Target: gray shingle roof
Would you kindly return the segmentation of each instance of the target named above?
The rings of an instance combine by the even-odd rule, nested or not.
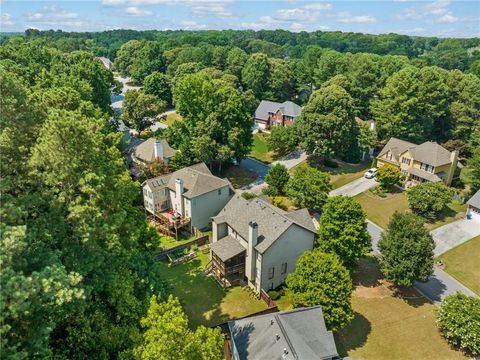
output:
[[[468,200],[467,204],[476,208],[479,208],[480,210],[480,190],[479,190]]]
[[[408,150],[412,156],[414,160],[433,166],[442,166],[451,163],[451,152],[450,152],[438,144],[430,141],[417,145],[413,143],[392,137],[387,143],[379,154],[378,157],[382,156],[390,150],[395,158],[395,162],[399,163],[399,155]]]
[[[438,176],[435,174],[416,168],[412,168],[414,167],[407,169],[407,172],[413,175],[415,175],[423,179],[425,179],[432,182],[439,182],[443,180]]]
[[[228,235],[223,238],[211,244],[211,250],[224,262],[230,259],[235,256],[240,254],[246,250],[240,243],[240,242],[231,236]]]
[[[326,329],[321,306],[306,308],[300,308],[293,310],[245,318],[228,322],[229,329],[237,351],[239,359],[243,360],[250,359],[275,360],[312,359],[328,359],[338,355],[332,332]]]
[[[184,181],[184,191],[183,195],[188,198],[192,198],[230,185],[229,181],[212,175],[207,166],[203,163],[199,163],[179,170],[170,174],[150,179],[144,182],[144,185],[147,184],[153,189],[167,187],[175,192],[175,180],[178,178]]]
[[[137,158],[145,162],[151,162],[155,160],[154,149],[156,138],[151,138],[138,145],[133,149],[134,155]],[[160,139],[163,149],[163,156],[168,159],[174,156],[177,151],[170,147],[168,143],[165,139]]]
[[[266,100],[262,100],[255,112],[255,118],[264,120],[268,120],[269,113],[275,113],[280,109],[284,115],[293,117],[294,118],[298,117],[301,113],[301,107],[298,105],[290,101],[286,101],[282,103],[275,102]]]
[[[250,200],[246,200],[239,195],[235,195],[220,212],[214,219],[217,224],[226,223],[230,226],[244,239],[248,240],[248,225],[251,220],[258,224],[258,237],[264,239],[255,246],[256,250],[262,253],[287,230],[290,226],[295,225],[302,227],[316,234],[316,231],[313,222],[304,210],[300,210],[290,214],[283,210],[274,206],[263,200],[256,198]]]

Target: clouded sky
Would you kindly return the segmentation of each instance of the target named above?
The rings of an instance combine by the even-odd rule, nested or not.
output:
[[[288,0],[280,1],[226,0],[222,1],[200,0],[84,0],[42,1],[0,0],[1,14],[1,31],[23,31],[28,28],[47,29],[61,29],[67,31],[97,31],[124,28],[140,30],[155,29],[285,29],[295,31],[334,30],[372,33],[376,34],[392,32],[413,35],[431,35],[443,37],[471,37],[480,36],[480,0],[462,1],[410,1],[402,0],[380,1],[329,1],[325,2]]]

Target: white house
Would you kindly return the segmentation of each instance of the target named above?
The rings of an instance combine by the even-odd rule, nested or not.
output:
[[[133,162],[137,164],[146,164],[151,163],[154,161],[160,161],[167,165],[172,157],[175,155],[176,151],[169,146],[168,142],[164,139],[159,139],[151,138],[137,145],[133,148],[131,153]]]
[[[267,201],[260,198],[247,200],[236,194],[212,221],[213,238],[211,247],[212,263],[212,270],[223,284],[232,284],[247,280],[249,285],[258,292],[275,288],[284,283],[288,274],[294,271],[298,258],[306,251],[313,249],[316,232],[313,222],[307,210],[303,209],[288,213],[274,206]]]
[[[467,213],[467,217],[470,217],[472,220],[480,222],[480,190],[479,190],[468,200],[467,204],[468,206]]]
[[[172,217],[172,219],[189,219],[191,228],[203,229],[209,227],[211,218],[219,212],[231,198],[233,191],[228,180],[222,179],[212,175],[207,166],[203,163],[184,168],[172,173],[147,180],[143,184],[144,205],[147,212],[156,216]]]

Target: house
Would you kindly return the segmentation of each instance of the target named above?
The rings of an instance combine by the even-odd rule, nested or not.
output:
[[[107,69],[111,69],[113,68],[113,64],[110,59],[109,59],[105,57],[97,57]]]
[[[427,181],[437,182],[442,181],[449,186],[453,179],[459,177],[459,171],[462,165],[458,161],[458,151],[451,152],[434,142],[428,141],[419,145],[406,141],[392,137],[381,151],[377,157],[377,167],[387,164],[393,165],[399,168],[402,174],[406,179],[405,185],[408,187],[414,185]]]
[[[235,360],[275,360],[279,359],[288,360],[300,359],[304,360],[325,359],[331,359],[339,357],[332,332],[327,330],[324,320],[322,309],[319,305],[307,308],[300,308],[292,310],[249,317],[228,322],[228,326],[226,358],[231,358]]]
[[[368,120],[364,120],[359,117],[356,116],[355,119],[356,123],[360,126],[362,125],[367,126],[370,131],[375,133],[376,131],[376,123],[373,119]],[[362,151],[361,156],[362,161],[366,159],[364,158],[368,155],[371,160],[375,156],[373,156],[375,148],[371,147],[368,151]]]
[[[132,148],[131,152],[131,156],[134,163],[143,165],[151,163],[155,161],[160,161],[167,165],[172,157],[175,155],[176,151],[169,146],[168,142],[164,139],[159,139],[151,138],[146,140]]]
[[[480,190],[478,190],[467,202],[468,207],[467,210],[467,218],[480,222]]]
[[[213,219],[212,226],[211,269],[220,282],[225,285],[240,283],[246,280],[251,287],[258,293],[262,290],[268,290],[273,289],[284,283],[288,274],[294,271],[298,258],[306,251],[313,249],[316,232],[313,222],[307,210],[303,209],[288,213],[274,206],[267,201],[260,198],[248,200],[237,194],[228,203]]]
[[[212,217],[218,214],[231,198],[233,191],[228,180],[222,179],[213,175],[204,163],[200,163],[195,165],[181,169],[172,173],[147,180],[142,184],[145,210],[153,217],[168,223],[173,223],[177,221],[188,222],[192,231],[194,228],[201,229],[208,228]]]
[[[301,107],[298,105],[290,101],[286,101],[282,103],[272,102],[273,101],[262,100],[255,112],[254,117],[255,124],[260,128],[264,129],[268,126],[279,126],[292,125],[294,121],[301,113]]]

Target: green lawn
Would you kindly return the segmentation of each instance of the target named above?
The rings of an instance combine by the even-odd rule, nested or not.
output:
[[[438,220],[432,223],[426,223],[426,227],[430,230],[434,229],[447,224],[464,217],[467,209],[467,205],[455,200],[448,205],[446,210],[440,215]]]
[[[182,116],[179,113],[175,112],[167,115],[166,118],[162,119],[161,122],[166,124],[169,126],[170,126],[176,121],[180,121],[182,120]]]
[[[195,236],[189,236],[182,233],[178,235],[178,240],[177,240],[173,237],[164,235],[160,235],[159,242],[159,246],[163,248],[171,248],[175,246],[181,245],[195,239]]]
[[[479,265],[480,243],[480,235],[452,249],[439,257],[439,258],[445,265],[445,269],[447,272],[473,291],[480,295],[480,269]]]
[[[222,171],[219,175],[218,172],[214,171],[214,174],[222,178],[227,178],[231,182],[232,186],[236,189],[240,188],[253,182],[257,179],[257,175],[253,172],[251,172],[239,166],[231,165],[226,168],[222,169]]]
[[[404,212],[409,209],[405,192],[395,194],[386,198],[382,198],[368,191],[355,196],[355,198],[362,206],[367,215],[367,218],[379,226],[385,229],[387,226],[390,218],[395,211]]]
[[[413,290],[396,292],[383,281],[373,260],[362,260],[359,272],[355,273],[354,280],[355,288],[352,298],[352,304],[355,315],[354,320],[345,328],[335,334],[337,348],[341,356],[349,356],[356,359],[448,359],[466,359],[461,352],[452,349],[441,336],[436,326],[434,314],[435,306]]]
[[[269,152],[267,148],[266,138],[268,137],[268,134],[261,133],[253,134],[253,142],[250,154],[248,155],[262,162],[267,163],[271,163],[273,160],[273,152]]]
[[[264,302],[253,297],[250,292],[241,287],[233,287],[225,290],[211,277],[206,277],[199,274],[205,267],[209,260],[209,254],[203,254],[199,252],[197,257],[186,263],[173,267],[169,267],[167,263],[160,263],[162,274],[171,288],[173,295],[179,298],[189,318],[190,325],[193,329],[200,325],[211,326],[217,325],[228,320],[244,316],[266,309],[267,307]]]

